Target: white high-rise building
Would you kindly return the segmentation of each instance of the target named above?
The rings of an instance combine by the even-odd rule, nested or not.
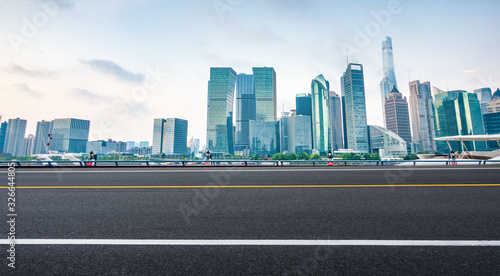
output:
[[[413,141],[419,143],[422,151],[436,151],[436,142],[434,141],[435,133],[433,110],[432,104],[433,98],[431,92],[431,86],[429,82],[420,83],[420,81],[414,81],[409,83],[410,89],[410,102],[411,124],[413,135]]]

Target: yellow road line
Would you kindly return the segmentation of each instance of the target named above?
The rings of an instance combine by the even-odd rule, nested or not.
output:
[[[20,186],[15,189],[181,189],[204,188],[369,188],[392,187],[500,187],[500,184],[402,184],[390,185],[384,184],[386,185],[237,185],[233,186],[227,185],[222,186],[212,185],[202,186],[204,185],[188,186],[177,186],[173,185],[165,186]],[[10,187],[0,187],[1,188],[6,189]]]

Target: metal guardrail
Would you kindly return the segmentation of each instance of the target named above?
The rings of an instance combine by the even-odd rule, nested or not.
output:
[[[194,166],[208,165],[217,166],[307,166],[323,166],[327,165],[332,166],[367,165],[382,166],[406,163],[415,166],[419,163],[441,163],[445,162],[446,165],[456,165],[460,163],[467,163],[481,165],[485,165],[488,163],[500,163],[500,160],[455,160],[451,159],[431,160],[335,160],[245,160],[225,160],[219,160],[116,160],[102,160],[92,161],[88,160],[74,161],[65,160],[49,161],[0,161],[0,166],[8,166],[8,164],[13,163],[17,166],[38,166],[78,166],[83,167],[100,166],[98,167],[107,166]]]

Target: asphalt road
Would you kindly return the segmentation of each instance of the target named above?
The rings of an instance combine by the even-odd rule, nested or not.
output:
[[[80,168],[72,169],[50,168],[17,168],[16,173],[16,254],[16,270],[7,267],[8,260],[1,264],[0,275],[278,275],[397,274],[500,275],[500,246],[395,246],[384,244],[388,241],[500,241],[500,168],[486,166],[460,167],[408,168],[345,167],[337,168],[214,168]],[[245,241],[286,241],[282,245],[129,245],[126,241],[155,240]],[[291,245],[285,243],[293,240],[360,241],[361,245]],[[117,238],[126,244],[82,244],[82,239],[93,242]],[[7,189],[1,189],[0,200],[7,210]],[[5,240],[9,231],[9,223],[1,223],[0,230]],[[6,261],[9,245],[1,244],[0,256]],[[56,244],[54,238],[65,243],[77,241],[74,245]],[[376,245],[365,245],[363,241],[375,241]],[[7,183],[6,169],[2,175]],[[48,244],[35,244],[41,241]]]

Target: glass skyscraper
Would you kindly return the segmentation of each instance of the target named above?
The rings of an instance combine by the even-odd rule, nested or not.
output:
[[[227,153],[232,154],[234,153],[233,130],[232,118],[234,94],[237,73],[231,68],[210,68],[210,80],[208,84],[207,129],[207,149],[214,153]]]
[[[280,146],[280,150],[278,150],[282,153],[284,153],[288,152],[288,120],[290,117],[290,113],[288,112],[282,112],[282,116],[279,120],[279,126]]]
[[[419,143],[421,151],[436,151],[435,130],[433,108],[432,104],[433,100],[431,86],[430,82],[425,82],[421,83],[417,80],[409,83],[410,93],[410,98],[411,126],[413,133],[413,142]]]
[[[255,94],[256,112],[256,120],[262,122],[277,121],[277,110],[276,87],[276,73],[273,67],[253,67],[253,73]]]
[[[0,125],[0,152],[4,153],[3,152],[5,141],[6,135],[8,124],[7,122],[2,122]]]
[[[385,107],[386,121],[387,129],[393,132],[403,139],[407,144],[411,143],[411,131],[410,122],[407,99],[394,87],[392,91],[389,95],[385,102]]]
[[[66,118],[64,119],[55,119],[53,124],[52,131],[52,143],[49,149],[55,151],[69,153],[85,153],[88,140],[89,133],[90,121],[86,120],[77,119],[71,118]]]
[[[345,112],[345,134],[347,137],[347,144],[344,148],[352,149],[364,153],[369,153],[368,136],[366,113],[365,90],[364,83],[363,66],[360,64],[349,64],[346,71],[341,79],[342,83],[342,90],[345,104],[344,108]]]
[[[188,125],[188,121],[186,120],[175,118],[169,118],[165,120],[163,130],[163,144],[162,148],[164,153],[168,155],[180,155],[187,154],[187,145]]]
[[[477,94],[478,99],[480,103],[481,108],[481,112],[483,115],[488,113],[487,105],[491,102],[492,98],[492,93],[491,88],[480,88],[482,89],[478,89],[474,90],[474,93]]]
[[[382,42],[383,69],[383,78],[380,84],[383,110],[384,124],[387,128],[386,120],[385,107],[384,109],[385,102],[392,90],[394,86],[398,88],[396,80],[394,65],[393,55],[392,38],[387,36],[385,41]]]
[[[300,154],[303,152],[310,154],[312,153],[312,145],[311,124],[311,120],[310,116],[302,115],[295,115],[288,118],[287,122],[288,128],[288,147],[289,153],[293,153]]]
[[[329,110],[329,116],[331,139],[331,148],[332,152],[343,148],[343,126],[341,104],[341,98],[334,91],[330,91],[328,104]]]
[[[164,124],[166,120],[162,118],[157,118],[155,119],[154,120],[153,133],[153,137],[152,154],[155,155],[163,153],[163,142]]]
[[[313,148],[319,151],[320,155],[326,156],[330,148],[330,143],[331,139],[330,134],[330,129],[328,105],[329,89],[329,82],[324,79],[323,75],[320,75],[313,79],[311,84],[312,104],[312,119],[313,141]]]
[[[252,155],[264,155],[271,156],[275,154],[279,151],[280,147],[279,140],[279,127],[277,121],[271,122],[250,121],[249,129],[250,131],[250,140],[251,144],[250,153]]]
[[[435,122],[436,137],[440,137],[462,135],[479,135],[484,134],[484,129],[479,101],[476,94],[460,90],[437,93],[433,102]],[[466,141],[464,143],[469,151],[481,151],[486,149],[486,143],[483,141]],[[437,148],[438,152],[445,153],[449,152],[449,148],[446,141],[437,141]],[[449,143],[454,151],[462,151],[466,150],[459,141],[450,141]]]
[[[236,82],[236,112],[235,116],[236,121],[235,130],[235,151],[247,154],[250,147],[249,132],[249,120],[256,120],[256,107],[254,83],[253,75],[242,74],[238,74]]]
[[[24,147],[25,139],[24,141],[25,136],[27,121],[19,118],[14,119],[9,119],[7,127],[3,152],[11,154],[13,156],[24,156]]]
[[[296,114],[299,115],[311,116],[312,118],[312,103],[311,94],[301,93],[297,94],[296,95]]]
[[[33,150],[33,154],[47,154],[48,152],[47,150],[48,148],[47,144],[50,142],[49,136],[52,132],[53,125],[53,121],[47,121],[41,120],[43,121],[37,122],[37,126],[36,130]]]

